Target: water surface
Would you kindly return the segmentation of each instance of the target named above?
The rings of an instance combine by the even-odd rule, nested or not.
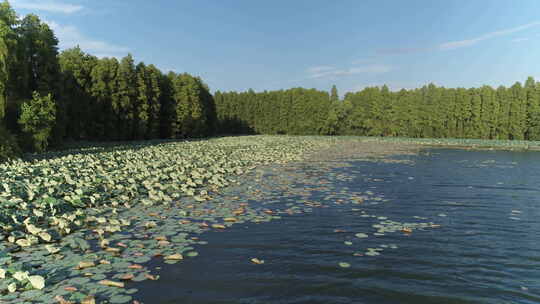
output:
[[[281,219],[266,223],[242,223],[220,232],[210,232],[198,236],[209,243],[198,247],[199,256],[175,265],[155,263],[153,267],[160,267],[160,280],[136,284],[140,291],[135,297],[147,303],[435,303],[540,303],[540,203],[540,152],[476,151],[433,149],[416,156],[401,157],[414,163],[387,163],[350,160],[347,165],[323,170],[316,164],[307,164],[285,174],[303,176],[305,182],[295,178],[288,184],[282,181],[281,188],[263,190],[252,203],[277,211],[285,211]],[[414,229],[412,233],[397,231],[373,235],[388,220]],[[256,178],[266,179],[261,172],[242,183],[253,191],[259,184]],[[253,256],[266,261],[259,266],[249,262]],[[357,238],[355,233],[367,233],[369,238]],[[341,268],[339,262],[350,263],[350,268]],[[376,256],[365,255],[370,252],[379,252]],[[363,195],[363,203],[357,200]]]

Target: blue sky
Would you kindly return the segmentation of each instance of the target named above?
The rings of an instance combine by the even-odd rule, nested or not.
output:
[[[419,87],[430,82],[447,87],[463,87],[510,85],[516,81],[524,81],[528,75],[540,80],[540,1],[536,0],[391,0],[271,0],[152,0],[10,0],[12,5],[20,15],[34,12],[51,25],[60,40],[60,48],[67,48],[79,44],[83,50],[95,55],[121,57],[130,52],[138,60],[154,64],[164,71],[186,72],[200,76],[209,84],[212,90],[270,90],[300,86],[325,90],[336,84],[341,93],[359,90],[367,86],[387,84],[394,90]]]

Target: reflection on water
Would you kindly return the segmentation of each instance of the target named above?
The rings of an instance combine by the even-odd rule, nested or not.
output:
[[[303,166],[304,174],[318,181],[318,185],[288,185],[302,190],[293,193],[279,188],[281,199],[261,194],[259,203],[269,200],[273,209],[284,211],[280,220],[258,224],[238,224],[227,230],[199,235],[209,244],[198,247],[200,255],[176,265],[153,264],[160,268],[161,280],[137,284],[140,292],[135,296],[147,303],[451,303],[540,303],[540,297],[540,203],[540,153],[533,152],[434,150],[412,158],[414,165],[397,163],[349,162],[353,166],[335,168],[322,175],[314,163]],[[265,260],[265,264],[257,265],[249,261],[254,257]],[[304,201],[303,208],[293,208],[298,201]],[[342,268],[338,263],[348,263],[352,267]]]

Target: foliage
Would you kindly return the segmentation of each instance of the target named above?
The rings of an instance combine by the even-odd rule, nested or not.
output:
[[[22,104],[21,115],[19,119],[19,123],[21,126],[22,131],[29,135],[31,139],[31,144],[33,149],[38,152],[42,152],[46,150],[50,136],[56,120],[56,106],[50,94],[42,98],[38,92],[34,92],[32,100],[26,102]]]
[[[223,133],[232,134],[247,134],[251,133],[268,134],[275,134],[314,135],[325,134],[324,130],[331,104],[329,93],[313,89],[293,88],[295,89],[256,93],[251,90],[243,93],[231,92],[215,92],[214,101],[216,105],[218,129]]]
[[[461,88],[444,88],[432,84],[416,89],[391,92],[387,86],[377,87],[368,87],[358,92],[346,94],[343,102],[337,98],[337,89],[333,86],[329,104],[325,99],[324,92],[312,90],[296,89],[257,93],[250,91],[241,93],[233,92],[224,93],[217,91],[214,97],[218,113],[219,130],[223,133],[302,134],[376,136],[426,138],[468,138],[524,140],[540,140],[540,85],[530,76],[523,87],[519,82],[508,88],[500,87],[496,90],[488,86],[467,89]]]
[[[21,151],[15,137],[11,134],[2,126],[0,126],[0,162],[2,162],[20,157]]]

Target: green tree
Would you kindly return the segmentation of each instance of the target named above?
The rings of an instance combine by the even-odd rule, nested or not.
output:
[[[539,92],[540,86],[536,82],[533,77],[529,77],[525,82],[526,100],[526,126],[525,139],[530,140],[540,140],[540,96]]]
[[[7,99],[6,104],[9,103],[10,99],[16,99],[18,93],[17,89],[20,83],[20,63],[25,60],[19,56],[20,47],[18,47],[19,41],[19,36],[15,29],[19,26],[20,21],[16,13],[12,8],[8,1],[3,1],[0,5],[0,30],[5,48],[2,52],[5,56],[5,70],[8,74],[5,95],[6,93]],[[28,93],[24,92],[26,97]]]
[[[48,25],[40,20],[38,16],[29,13],[22,21],[20,27],[17,28],[20,36],[20,40],[19,44],[24,50],[22,63],[24,68],[24,75],[27,82],[25,84],[25,92],[31,95],[31,92],[37,91],[41,94],[55,93],[57,90],[57,85],[59,81],[60,71],[58,59],[58,40]]]
[[[321,133],[323,135],[338,135],[339,127],[339,104],[335,103],[333,103],[328,114],[328,116],[322,128]]]
[[[94,108],[97,106],[91,94],[92,80],[92,71],[98,63],[98,59],[83,52],[78,46],[64,51],[59,56],[59,61],[62,79],[61,86],[61,92],[59,99],[63,100],[62,104],[67,115],[68,119],[66,130],[68,137],[72,139],[88,139],[90,134],[94,133],[96,126],[95,121],[99,118],[94,115],[99,111]]]
[[[8,34],[10,29],[7,25],[0,21],[0,124],[2,123],[4,118],[7,104],[7,90],[9,73],[8,60],[9,52],[8,47],[6,42]]]
[[[22,131],[28,135],[30,139],[30,143],[34,151],[39,152],[45,151],[48,145],[48,141],[56,120],[56,106],[51,94],[49,94],[42,98],[38,92],[34,92],[32,100],[22,103],[21,114],[18,122],[21,126]]]
[[[519,140],[523,140],[525,135],[526,127],[526,92],[520,83],[516,82],[510,89],[511,96],[510,105],[510,116],[509,118],[510,126],[509,130],[510,134],[510,139]]]
[[[161,105],[162,87],[159,83],[163,76],[161,72],[153,65],[149,65],[147,68],[147,81],[146,85],[148,90],[148,119],[147,138],[159,138],[160,134],[160,116],[162,104]]]
[[[130,54],[122,59],[118,67],[118,72],[116,76],[116,89],[113,95],[113,109],[119,124],[116,126],[122,130],[119,139],[125,140],[135,138],[135,134],[137,118],[137,92],[136,87],[137,77],[133,58],[131,54]]]
[[[141,62],[136,67],[136,76],[137,88],[136,86],[137,94],[136,108],[135,110],[136,114],[134,127],[135,139],[141,139],[145,138],[148,132],[149,128],[149,108],[150,88],[148,82],[148,78],[146,66],[145,64]]]
[[[91,107],[91,122],[87,127],[89,137],[93,139],[110,140],[120,139],[123,133],[119,128],[119,119],[118,117],[119,107],[117,87],[117,77],[119,66],[117,58],[104,58],[99,60],[93,68],[90,75],[91,79],[91,84],[89,89],[93,104]]]
[[[334,84],[331,89],[331,91],[330,98],[331,102],[335,102],[339,101],[339,97],[337,88]]]
[[[4,126],[0,124],[0,163],[6,161],[19,157],[21,154],[21,150],[18,144],[16,137],[7,130]]]

